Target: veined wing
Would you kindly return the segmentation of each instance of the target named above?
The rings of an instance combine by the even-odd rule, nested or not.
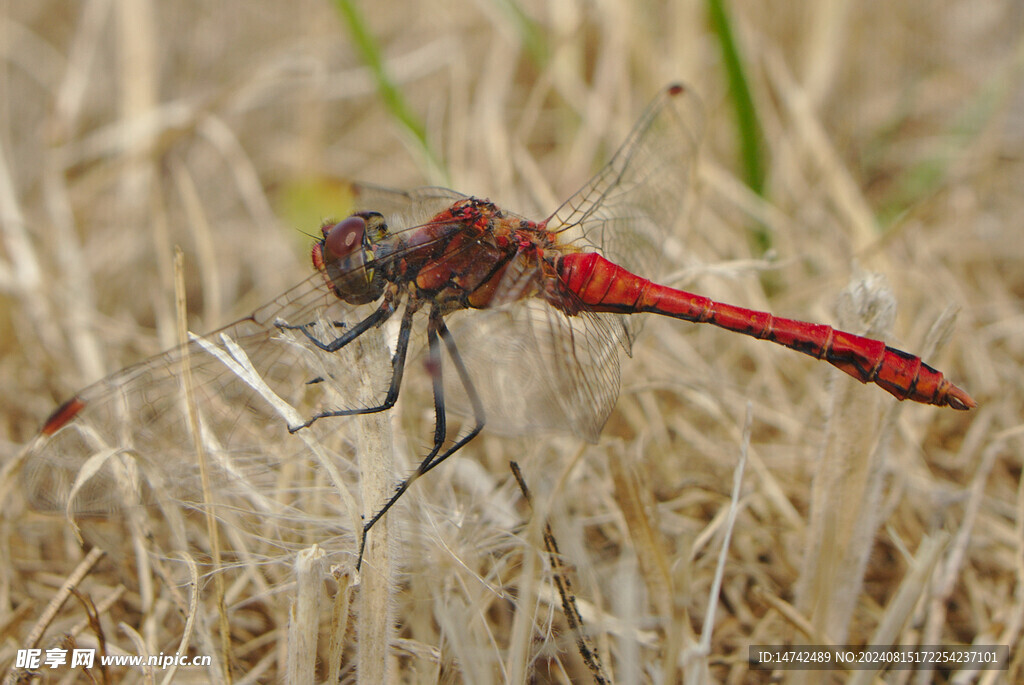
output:
[[[483,400],[489,429],[513,435],[553,432],[572,433],[589,442],[595,443],[619,395],[619,348],[612,325],[618,317],[591,312],[580,302],[577,315],[568,316],[540,296],[553,275],[531,258],[518,258],[508,268],[489,309],[454,314],[451,318],[451,330]],[[467,415],[467,405],[450,373],[446,375],[446,394],[454,398],[454,405]]]
[[[169,499],[194,502],[200,493],[198,464],[183,379],[186,365],[192,375],[199,434],[213,471],[213,482],[220,493],[251,495],[275,491],[274,482],[281,459],[310,457],[308,440],[289,434],[288,427],[300,425],[310,413],[326,404],[344,404],[346,390],[355,383],[354,370],[360,367],[355,348],[327,354],[310,343],[300,331],[282,330],[275,324],[312,325],[328,340],[337,335],[336,324],[359,321],[370,306],[350,307],[329,293],[318,273],[247,318],[106,377],[81,391],[53,415],[29,449],[21,471],[29,501],[36,509],[66,511],[74,515],[101,515],[136,500]],[[345,451],[338,445],[335,457]]]

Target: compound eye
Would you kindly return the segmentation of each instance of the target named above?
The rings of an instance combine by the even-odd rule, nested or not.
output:
[[[325,232],[324,244],[330,253],[339,260],[347,257],[355,250],[362,246],[366,228],[366,221],[360,216],[350,216],[332,227]]]

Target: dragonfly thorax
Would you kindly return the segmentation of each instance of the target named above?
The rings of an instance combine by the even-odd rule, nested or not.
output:
[[[408,268],[404,276],[412,282],[414,297],[432,301],[442,312],[493,306],[495,295],[502,302],[536,295],[536,277],[543,255],[551,246],[549,235],[538,224],[513,213],[504,211],[488,200],[470,197],[456,202],[435,216],[406,239],[406,246],[416,246],[407,253],[404,263]]]

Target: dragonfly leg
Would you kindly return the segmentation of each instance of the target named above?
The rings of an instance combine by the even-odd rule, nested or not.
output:
[[[381,324],[387,320],[395,311],[394,303],[391,298],[386,298],[380,307],[364,319],[330,342],[323,342],[307,329],[312,324],[294,325],[280,323],[276,324],[279,329],[294,330],[300,331],[315,345],[320,349],[327,352],[334,352],[340,349],[373,327]],[[332,322],[337,329],[345,326],[337,322]]]
[[[401,497],[416,480],[441,463],[478,435],[485,424],[485,412],[478,393],[462,360],[454,340],[438,310],[434,308],[431,313],[427,331],[428,337],[428,363],[432,372],[435,418],[434,445],[429,454],[422,460],[413,474],[401,482],[392,496],[363,527],[357,565],[357,571],[361,565],[367,536],[370,530]],[[439,336],[443,341],[473,407],[474,417],[474,427],[464,436],[455,441],[447,450],[439,454],[446,438],[446,417]]]
[[[462,359],[453,337],[442,319],[438,318],[438,331],[444,343],[462,384],[467,393],[473,408],[474,418],[474,426],[472,430],[453,444],[449,450],[432,461],[419,475],[423,474],[432,469],[453,454],[479,434],[485,424],[486,417],[482,402]],[[443,397],[441,403],[443,407]]]
[[[287,428],[291,434],[311,425],[318,420],[323,418],[370,414],[385,411],[393,407],[398,397],[403,376],[414,315],[418,308],[411,302],[407,307],[402,319],[394,354],[392,358],[392,373],[388,391],[382,403],[374,406],[351,409],[328,410],[317,413],[301,425]],[[349,331],[352,332],[372,317],[369,317]],[[383,308],[376,311],[382,312]]]

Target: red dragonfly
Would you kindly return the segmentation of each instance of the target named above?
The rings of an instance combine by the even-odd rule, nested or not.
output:
[[[326,223],[311,255],[318,273],[246,318],[170,352],[125,369],[81,391],[48,417],[22,470],[34,505],[80,514],[108,512],[143,489],[184,500],[197,489],[198,471],[179,377],[186,362],[195,379],[198,430],[215,469],[220,492],[269,509],[259,493],[283,460],[280,450],[268,455],[267,445],[291,439],[285,452],[306,458],[338,480],[351,446],[337,445],[328,457],[321,452],[341,417],[386,411],[397,402],[418,312],[426,313],[427,368],[432,384],[435,418],[433,445],[413,473],[362,527],[361,547],[374,523],[397,501],[416,478],[434,469],[476,436],[488,421],[520,430],[559,428],[595,441],[618,394],[618,345],[629,351],[636,314],[647,312],[716,326],[783,345],[829,363],[862,382],[876,384],[897,398],[963,410],[975,407],[974,399],[916,356],[828,326],[780,318],[657,284],[638,274],[655,273],[666,237],[688,203],[695,143],[688,126],[691,98],[681,85],[671,85],[649,107],[609,164],[547,219],[536,223],[487,201],[434,187],[404,192],[357,186],[358,211],[338,223]],[[392,354],[383,364],[365,359],[353,342],[401,312]],[[446,399],[458,396],[472,421],[454,437],[448,436]],[[379,392],[375,401],[359,404],[350,390],[368,376]],[[444,376],[442,347],[456,373]]]

